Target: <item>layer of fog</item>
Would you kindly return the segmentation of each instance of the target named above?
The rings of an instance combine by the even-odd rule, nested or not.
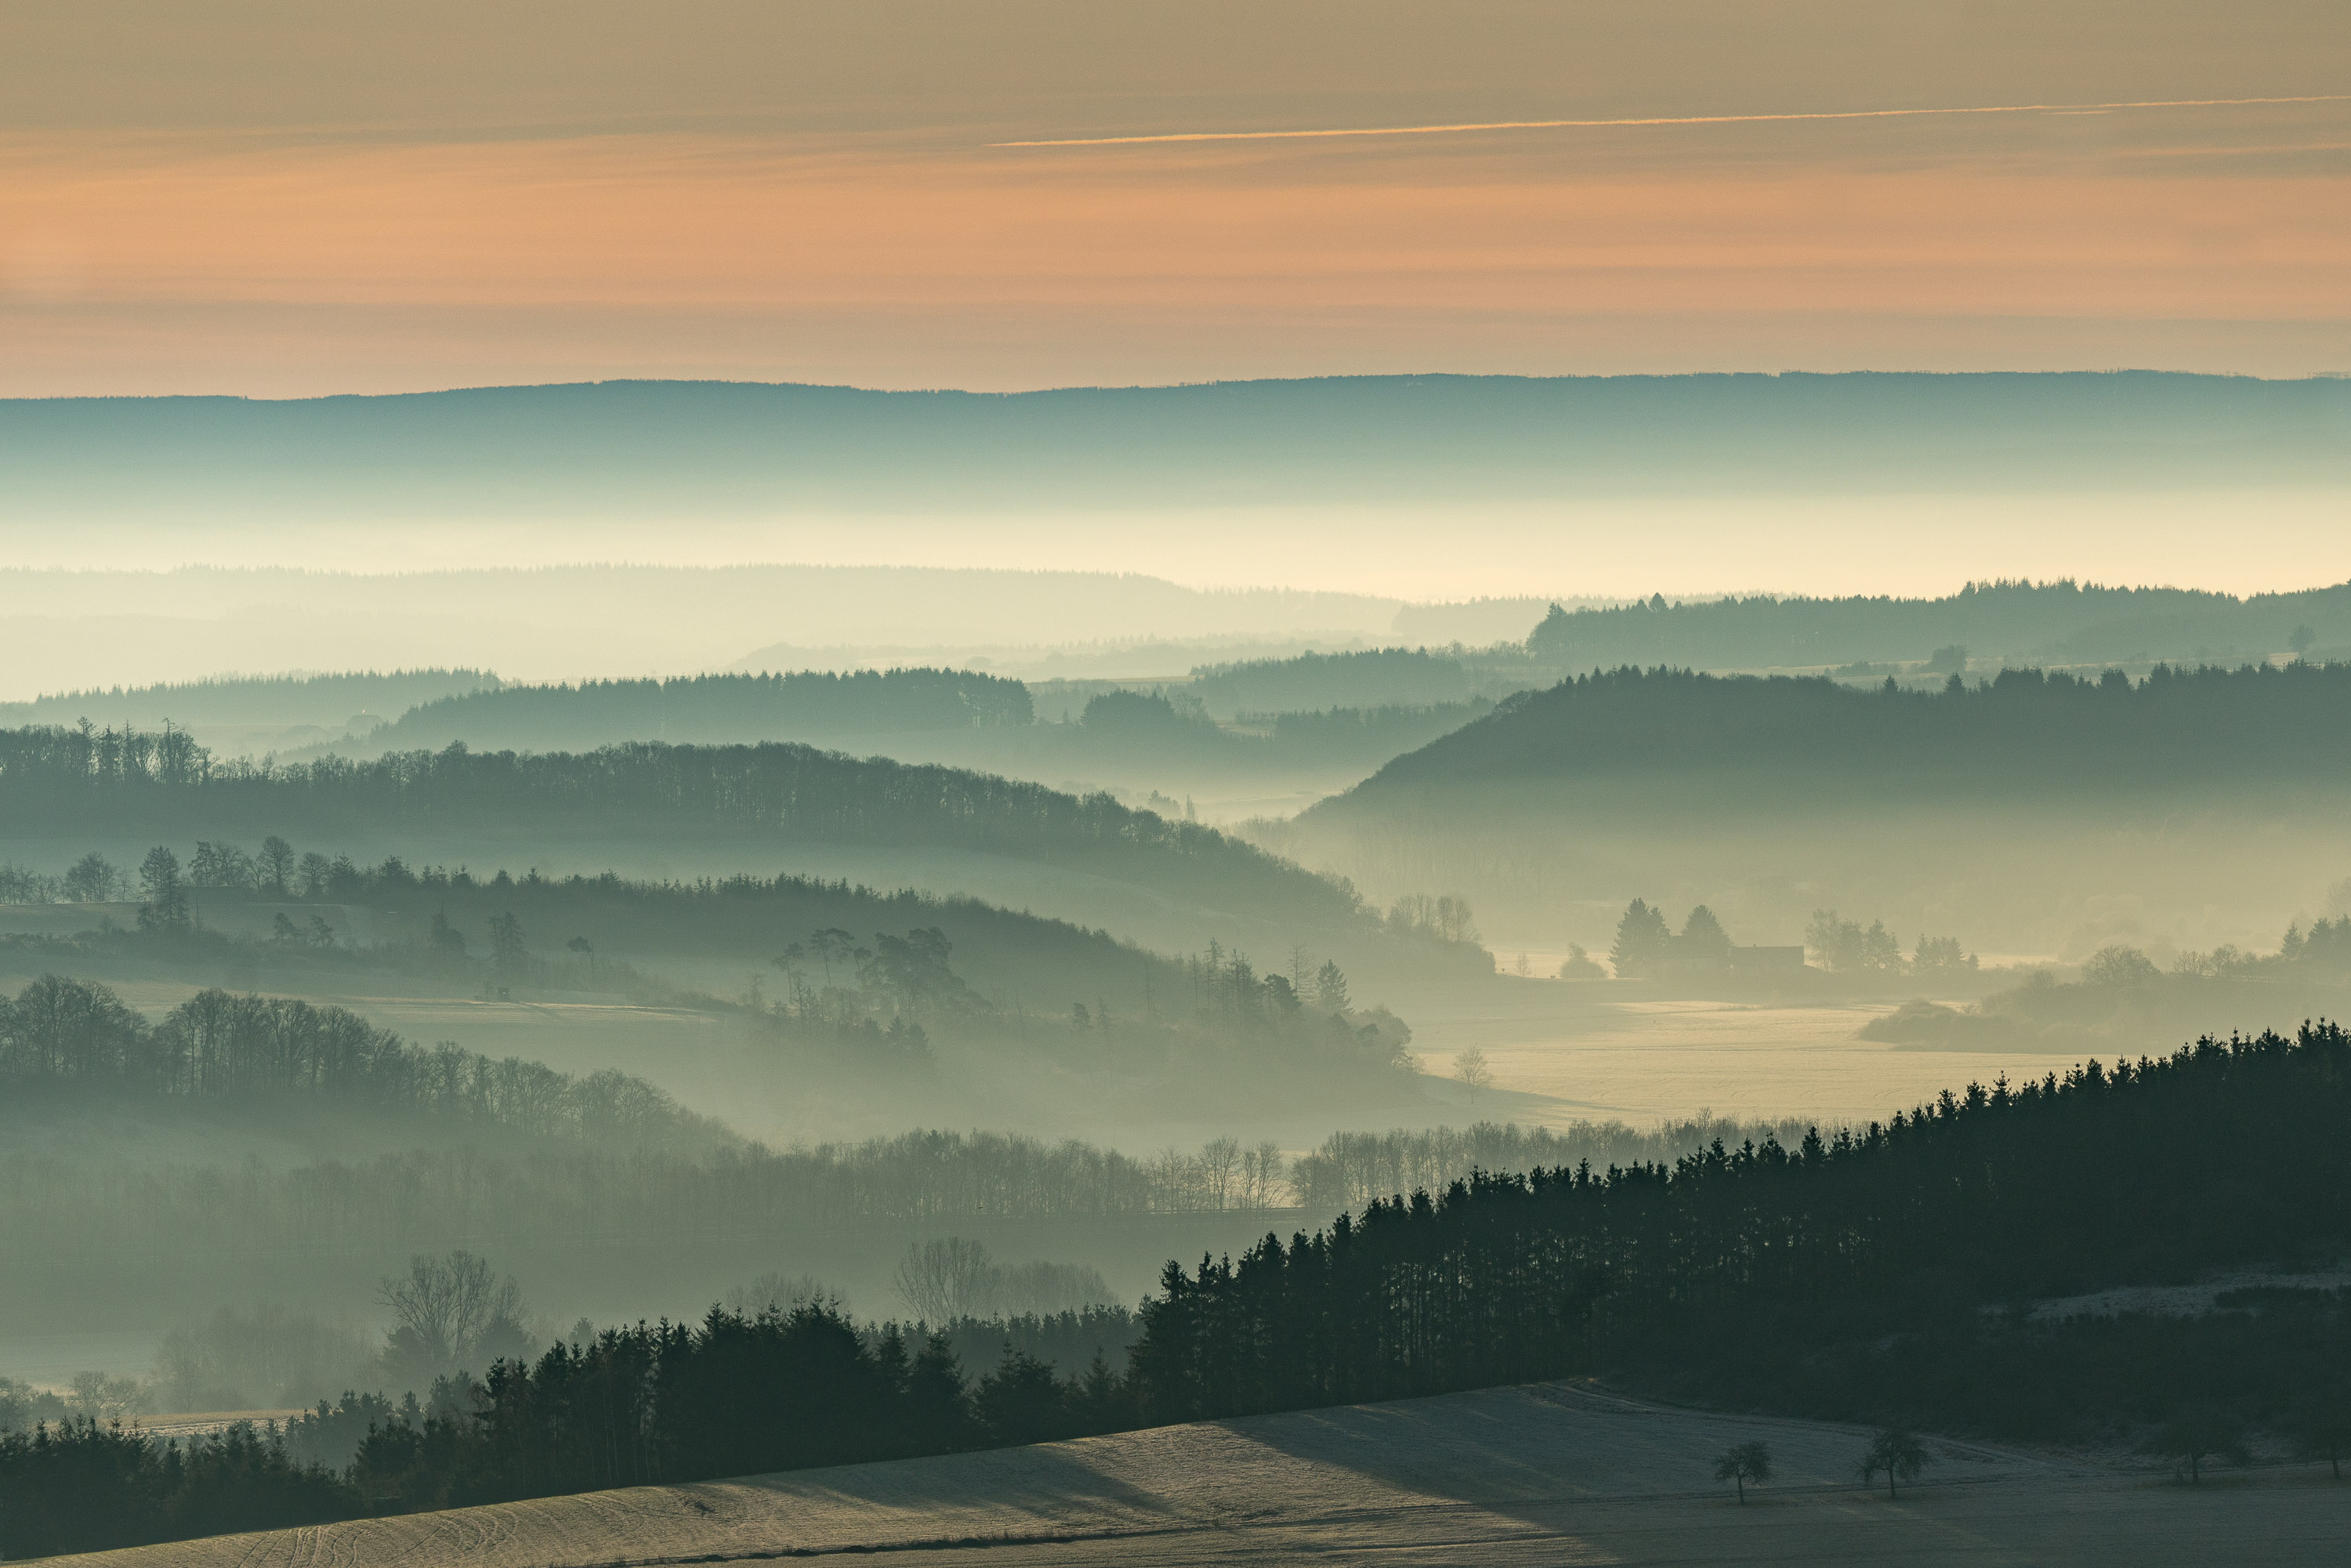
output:
[[[1269,587],[1399,601],[1534,596],[1605,599],[1746,591],[1931,594],[1986,575],[2178,583],[2240,593],[2351,576],[2340,487],[2239,485],[2185,490],[2013,488],[1990,496],[1913,491],[1703,498],[1576,495],[1390,506],[1237,505],[1217,507],[1029,508],[1008,514],[942,509],[891,515],[781,512],[754,520],[574,517],[556,524],[493,514],[385,518],[376,527],[225,517],[203,527],[95,519],[13,518],[0,567],[142,573],[163,562],[359,573],[523,570],[600,560],[719,569],[750,562],[886,568],[914,559],[936,569],[1141,574],[1219,592]],[[727,649],[687,618],[649,604],[615,630],[628,634],[619,648],[578,643],[591,664],[531,659],[527,643],[454,614],[400,653],[338,653],[330,624],[302,628],[317,651],[273,659],[229,659],[205,667],[252,669],[475,660],[528,679],[716,667],[768,643],[1062,643],[1185,632],[1385,632],[1384,614],[1133,624],[1107,602],[1096,617],[1072,607],[1067,629],[911,615],[882,595],[859,606],[827,596],[770,602],[762,632]],[[151,635],[172,636],[172,611],[159,605]],[[277,608],[300,621],[301,595],[286,595]],[[393,637],[390,626],[344,636]],[[505,659],[473,647],[515,648]]]

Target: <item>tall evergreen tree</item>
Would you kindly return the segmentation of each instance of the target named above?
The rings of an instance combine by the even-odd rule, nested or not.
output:
[[[1659,972],[1666,961],[1672,938],[1663,914],[1637,897],[1632,901],[1619,923],[1611,953],[1612,965],[1618,978],[1646,978]]]

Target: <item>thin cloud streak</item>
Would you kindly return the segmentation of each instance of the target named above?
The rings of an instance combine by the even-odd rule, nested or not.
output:
[[[1405,136],[1545,129],[1625,128],[2036,113],[2079,113],[2132,110],[2205,108],[2351,101],[2351,94],[2182,100],[2140,100],[2080,104],[2041,104],[1589,120],[1556,120],[1439,124],[1392,127],[1188,132],[1110,137],[1016,141],[987,143],[990,148],[1053,148],[1217,141]]]

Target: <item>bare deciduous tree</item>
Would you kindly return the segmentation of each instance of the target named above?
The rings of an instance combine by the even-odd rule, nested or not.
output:
[[[1494,1076],[1481,1050],[1473,1047],[1458,1053],[1454,1065],[1454,1075],[1468,1090],[1473,1106],[1479,1093],[1493,1084]]]
[[[1239,1172],[1242,1152],[1237,1139],[1226,1135],[1211,1141],[1203,1147],[1198,1165],[1207,1207],[1220,1212],[1232,1206],[1238,1196],[1236,1179]]]
[[[1242,1207],[1260,1211],[1272,1207],[1283,1197],[1288,1162],[1278,1145],[1269,1141],[1260,1144],[1242,1155]]]
[[[498,1279],[486,1260],[462,1249],[437,1260],[420,1254],[412,1259],[408,1274],[382,1279],[376,1299],[399,1320],[393,1337],[400,1351],[438,1368],[453,1367],[477,1358],[519,1329],[525,1310],[519,1288],[511,1278]]]
[[[912,1246],[893,1272],[893,1282],[897,1294],[917,1319],[935,1325],[948,1322],[960,1316],[974,1315],[996,1270],[985,1246],[959,1238],[942,1238]]]
[[[997,1265],[980,1243],[947,1237],[912,1246],[893,1276],[896,1292],[917,1319],[937,1328],[966,1317],[1048,1315],[1110,1303],[1114,1297],[1102,1275],[1092,1266],[1040,1260],[1008,1267]]]

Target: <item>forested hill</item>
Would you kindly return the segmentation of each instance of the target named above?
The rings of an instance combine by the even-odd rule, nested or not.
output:
[[[420,704],[371,738],[389,749],[442,748],[453,740],[497,748],[573,751],[626,740],[708,743],[1026,726],[1034,719],[1029,692],[1018,680],[938,668],[848,672],[806,671],[782,674],[708,674],[667,679],[591,681],[574,685],[516,685],[451,695]]]
[[[496,1061],[447,1041],[430,1048],[413,1044],[347,1010],[288,998],[204,990],[152,1025],[105,986],[47,974],[24,988],[13,1000],[0,994],[0,1082],[11,1108],[37,1110],[64,1098],[123,1097],[275,1106],[299,1115],[330,1110],[438,1120],[487,1134],[702,1153],[735,1146],[739,1141],[717,1124],[680,1108],[665,1092],[641,1079],[609,1070],[580,1078],[515,1058]]]
[[[361,712],[385,717],[462,694],[494,692],[501,685],[496,675],[475,669],[435,669],[222,677],[144,686],[67,692],[22,702],[0,703],[0,725],[76,724],[86,719],[98,726],[158,729],[167,722],[179,727],[341,725]]]
[[[12,504],[25,517],[162,515],[179,518],[292,511],[308,516],[752,514],[796,505],[831,507],[1195,504],[1613,493],[1938,490],[2050,486],[2339,485],[2351,480],[2351,382],[2126,372],[2049,374],[1756,374],[1563,378],[1382,376],[991,394],[733,383],[631,382],[284,401],[187,398],[0,401]]]
[[[528,829],[541,835],[721,836],[760,843],[862,843],[979,851],[1079,869],[1215,907],[1329,926],[1358,918],[1353,890],[1196,822],[1168,821],[1102,794],[1080,797],[984,773],[842,756],[796,744],[703,747],[633,743],[582,753],[395,752],[365,763],[335,758],[284,767],[242,761],[221,766],[180,731],[152,735],[31,727],[0,733],[0,822],[39,823],[49,836],[79,831],[183,839],[302,834],[338,842],[359,831],[427,828],[442,836]]]
[[[1505,700],[1492,714],[1389,764],[1347,796],[1315,809],[1321,814],[1431,789],[1467,789],[1495,781],[1634,779],[1734,791],[1772,776],[1817,792],[1866,791],[1896,780],[1922,790],[1963,787],[2017,796],[2042,787],[2095,791],[2098,797],[2169,788],[2185,779],[2226,779],[2234,787],[2345,788],[2351,754],[2351,664],[2156,670],[2136,684],[2116,671],[2092,680],[2018,669],[1970,686],[1955,676],[1938,692],[1858,689],[1822,678],[1717,676],[1663,669],[1599,672]]]
[[[1228,718],[1245,714],[1298,713],[1332,709],[1462,703],[1478,695],[1499,695],[1480,686],[1459,659],[1423,650],[1394,647],[1332,653],[1309,652],[1288,658],[1250,660],[1195,667],[1186,690],[1215,716]]]
[[[2248,597],[2168,588],[2112,588],[2061,581],[1975,583],[1942,599],[1751,597],[1668,604],[1661,597],[1622,608],[1552,609],[1528,640],[1531,655],[1556,670],[1663,664],[1705,669],[1750,669],[1894,661],[1922,662],[1952,646],[1981,657],[2057,664],[2197,657],[2233,661],[2310,651],[2317,657],[2351,656],[2351,584]]]

